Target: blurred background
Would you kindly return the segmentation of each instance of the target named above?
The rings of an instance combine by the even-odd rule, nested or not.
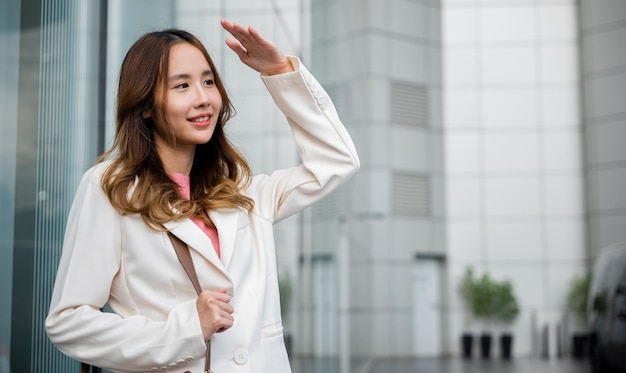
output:
[[[142,33],[168,27],[185,28],[200,37],[218,66],[238,113],[228,126],[228,132],[259,174],[299,162],[287,122],[273,104],[256,73],[245,67],[223,42],[226,35],[218,23],[223,18],[255,27],[289,54],[299,56],[330,94],[359,151],[363,167],[354,178],[320,203],[276,225],[276,232],[285,332],[294,372],[365,372],[379,360],[463,357],[463,335],[474,343],[470,359],[479,357],[479,336],[490,334],[493,358],[505,352],[500,336],[513,336],[512,356],[565,360],[575,353],[574,336],[587,332],[585,313],[576,312],[576,287],[588,279],[594,261],[604,247],[626,239],[626,1],[620,0],[190,0],[1,0],[0,7],[0,290],[0,373],[49,372],[77,371],[77,363],[63,356],[49,343],[43,328],[60,253],[66,219],[80,176],[111,143],[114,125],[114,100],[120,64],[128,48]],[[472,298],[481,283],[508,300],[508,313],[482,307]]]

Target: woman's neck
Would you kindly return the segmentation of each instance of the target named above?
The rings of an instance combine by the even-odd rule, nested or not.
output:
[[[167,174],[177,173],[189,175],[192,167],[195,150],[195,145],[183,146],[179,146],[175,147],[169,144],[156,135],[155,140],[156,148],[165,170]]]

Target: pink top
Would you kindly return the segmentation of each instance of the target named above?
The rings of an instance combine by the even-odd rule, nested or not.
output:
[[[203,221],[193,216],[189,218],[209,237],[219,258],[220,256],[220,249],[217,229],[208,225]],[[189,199],[190,197],[190,181],[189,176],[185,175],[181,173],[173,173],[169,174],[170,178],[178,185],[179,192],[184,198]]]

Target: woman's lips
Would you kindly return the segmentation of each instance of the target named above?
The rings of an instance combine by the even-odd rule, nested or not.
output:
[[[199,116],[189,119],[190,122],[196,126],[206,126],[210,124],[211,116],[209,115],[201,115],[203,116]]]

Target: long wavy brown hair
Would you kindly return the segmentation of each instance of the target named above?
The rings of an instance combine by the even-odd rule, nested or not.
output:
[[[206,211],[221,208],[244,208],[250,211],[254,202],[240,191],[250,183],[251,170],[243,155],[236,150],[224,132],[224,126],[235,112],[213,62],[203,45],[194,35],[182,30],[170,29],[145,34],[132,45],[125,57],[121,67],[117,97],[116,128],[114,142],[111,148],[98,158],[99,162],[113,158],[102,178],[102,187],[112,205],[122,214],[140,214],[146,224],[157,230],[162,230],[162,224],[168,221],[195,216],[210,224]],[[179,194],[177,185],[167,174],[155,146],[155,132],[169,127],[165,121],[166,82],[171,47],[179,43],[189,43],[202,52],[214,74],[214,79],[222,99],[222,106],[214,132],[209,142],[196,146],[190,177],[190,199],[186,200]],[[173,132],[168,135],[173,139]],[[145,113],[151,114],[147,119]]]

